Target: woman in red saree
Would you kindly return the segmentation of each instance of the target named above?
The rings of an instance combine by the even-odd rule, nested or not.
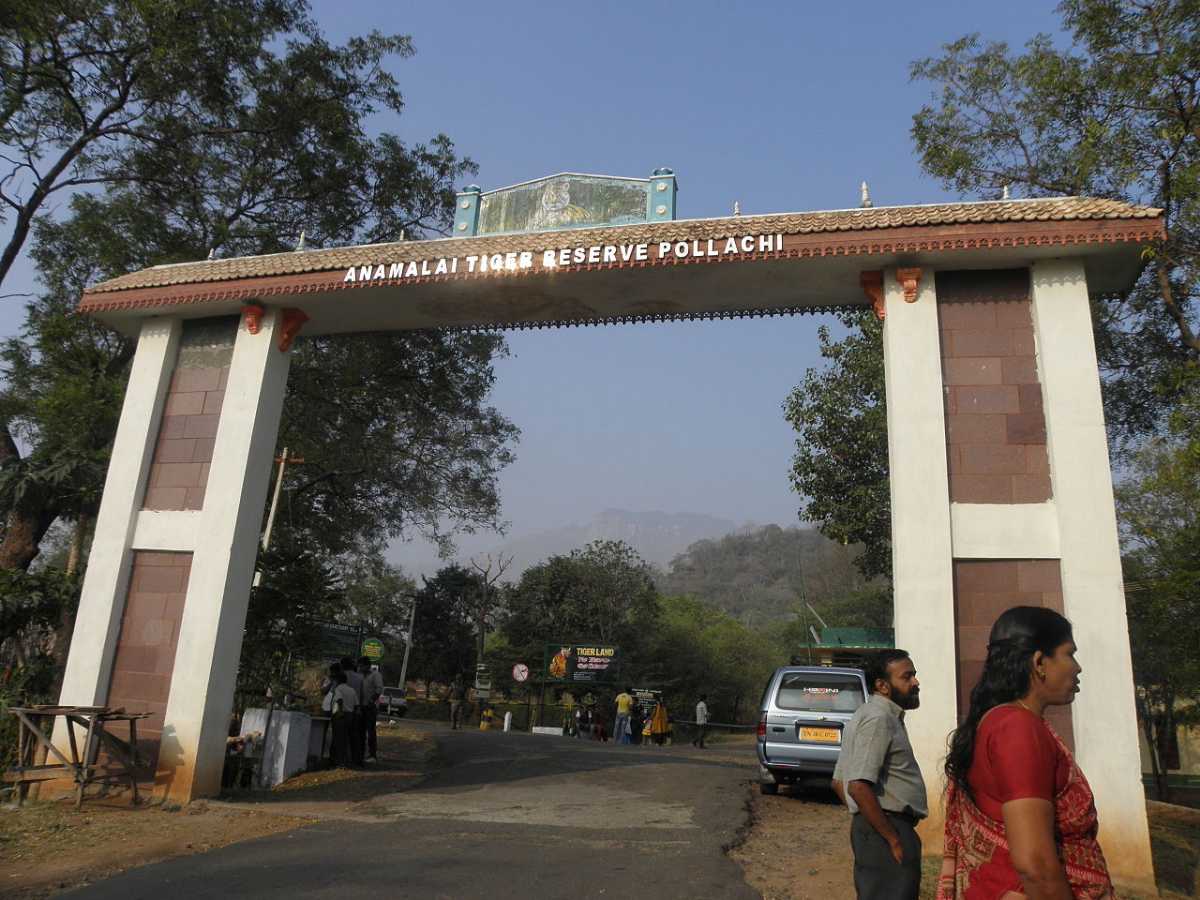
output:
[[[937,894],[939,900],[989,900],[1093,898],[1100,900],[1115,897],[1103,855],[1097,841],[1098,821],[1090,787],[1067,747],[1041,717],[1048,706],[1070,704],[1079,689],[1079,672],[1070,622],[1054,611],[1038,607],[1015,607],[1000,615],[991,631],[985,668],[972,693],[968,715],[952,736],[946,763],[945,854]]]

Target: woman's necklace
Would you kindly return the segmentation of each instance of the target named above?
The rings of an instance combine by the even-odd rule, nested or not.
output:
[[[1029,706],[1020,699],[1018,697],[1014,702],[1018,705],[1030,712],[1036,715],[1038,714]]]

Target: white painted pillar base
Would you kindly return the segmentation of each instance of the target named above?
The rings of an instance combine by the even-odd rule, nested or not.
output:
[[[146,319],[142,325],[115,437],[86,571],[60,698],[62,705],[101,705],[106,701],[130,574],[130,548],[153,457],[165,397],[176,360],[181,330],[180,319]],[[66,739],[60,725],[55,735]]]
[[[924,270],[915,303],[907,303],[893,269],[884,275],[885,299],[884,345],[891,502],[894,610],[897,646],[911,652],[921,687],[921,707],[905,717],[906,726],[927,786],[930,818],[921,830],[926,852],[940,852],[942,837],[942,760],[945,756],[947,735],[957,726],[957,688],[951,528],[941,357],[933,271]]]
[[[277,309],[266,312],[257,335],[250,334],[243,319],[238,327],[194,551],[164,725],[158,768],[168,796],[182,802],[219,791],[250,588],[291,355],[278,349],[283,313]]]
[[[1039,261],[1032,266],[1032,306],[1043,395],[1054,502],[1058,517],[1064,611],[1072,623],[1083,669],[1081,690],[1071,709],[1077,760],[1095,792],[1101,828],[1100,840],[1115,881],[1155,895],[1137,732],[1132,673],[1120,555],[1104,419],[1086,280],[1081,259]]]

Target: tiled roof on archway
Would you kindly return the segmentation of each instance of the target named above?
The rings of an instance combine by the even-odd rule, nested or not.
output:
[[[86,297],[111,292],[340,270],[377,262],[384,247],[390,261],[405,262],[446,254],[494,254],[517,250],[540,251],[590,244],[695,240],[723,237],[733,232],[746,235],[770,234],[805,235],[875,232],[929,227],[1032,223],[1063,223],[1108,220],[1160,219],[1162,210],[1098,198],[1068,197],[1058,198],[952,203],[670,221],[594,229],[562,230],[542,233],[380,244],[192,262],[151,267],[97,284],[86,291],[83,308],[90,306]]]

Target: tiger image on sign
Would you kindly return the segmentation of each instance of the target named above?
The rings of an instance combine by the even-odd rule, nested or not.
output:
[[[564,678],[567,673],[568,658],[570,654],[571,647],[562,647],[559,652],[552,657],[549,667],[549,673],[552,678]]]
[[[582,207],[571,203],[570,198],[570,182],[565,179],[556,179],[549,182],[544,186],[538,206],[534,211],[526,228],[532,230],[543,230],[587,222],[589,216],[588,211]]]

